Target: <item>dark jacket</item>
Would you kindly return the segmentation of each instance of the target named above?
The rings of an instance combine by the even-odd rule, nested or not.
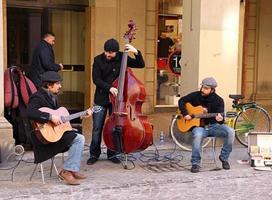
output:
[[[41,85],[41,74],[42,74],[47,71],[59,71],[61,68],[59,64],[55,64],[55,61],[53,49],[51,45],[44,40],[42,40],[39,44],[34,51],[33,56],[32,63],[30,69],[28,73],[28,76],[37,87],[40,87]]]
[[[186,102],[187,103],[189,103],[193,106],[200,106],[204,107],[208,109],[208,113],[223,113],[224,111],[224,102],[222,98],[215,93],[213,93],[209,95],[206,97],[202,96],[200,91],[196,91],[196,92],[191,93],[179,99],[179,108],[183,116],[187,115],[188,113],[185,107]],[[205,125],[210,124],[218,123],[215,118],[208,118],[204,119],[204,123]],[[223,123],[223,120],[222,122],[219,123]]]
[[[158,56],[159,58],[163,57],[161,58],[167,58],[169,55],[169,51],[170,47],[174,45],[174,43],[172,39],[168,37],[159,37],[158,40],[158,44],[157,48]]]
[[[119,76],[121,65],[123,52],[118,52],[116,56],[113,60],[109,61],[108,61],[103,53],[95,57],[94,60],[92,72],[92,76],[94,84],[96,85],[96,89],[94,99],[94,103],[101,106],[107,106],[109,103],[109,91],[112,86],[113,81]],[[128,56],[127,65],[128,67],[135,68],[143,68],[145,65],[143,58],[140,51],[138,51],[138,55],[135,55],[135,59]]]
[[[64,151],[68,148],[69,148],[73,140],[76,136],[76,134],[72,131],[65,132],[63,136],[58,142],[46,144],[41,143],[39,139],[36,136],[34,132],[31,135],[33,146],[35,161],[33,162],[37,163],[42,162],[50,158],[59,153]],[[49,95],[44,89],[40,88],[39,90],[30,97],[30,100],[27,109],[27,115],[31,121],[32,120],[42,123],[45,123],[49,121],[49,114],[44,112],[39,111],[38,109],[42,107],[47,107],[52,109],[56,109],[60,107],[54,103],[52,99]]]

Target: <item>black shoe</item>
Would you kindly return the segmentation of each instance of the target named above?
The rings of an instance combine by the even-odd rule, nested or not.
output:
[[[90,157],[87,161],[87,165],[91,165],[98,161],[99,160],[95,157]]]
[[[112,157],[107,159],[116,164],[120,164],[122,162],[116,157]]]
[[[191,170],[192,173],[196,173],[200,171],[200,166],[198,165],[192,165]]]
[[[219,159],[222,163],[222,168],[226,170],[229,170],[230,168],[230,163],[229,165],[228,161],[224,161],[221,157],[220,155],[219,158]]]

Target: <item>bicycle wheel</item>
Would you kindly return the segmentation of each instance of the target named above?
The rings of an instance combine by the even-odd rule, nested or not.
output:
[[[255,105],[254,107],[250,107],[239,113],[234,122],[235,136],[238,141],[244,146],[247,147],[248,145],[248,137],[247,137],[249,132],[269,132],[270,130],[270,117],[266,110],[259,106]]]
[[[172,120],[170,130],[171,136],[176,145],[180,147],[182,149],[186,151],[192,151],[192,146],[191,148],[193,137],[192,139],[192,135],[190,131],[185,133],[179,130],[177,125],[178,115],[175,115]],[[210,138],[205,138],[203,142],[203,147],[206,147],[210,141]]]

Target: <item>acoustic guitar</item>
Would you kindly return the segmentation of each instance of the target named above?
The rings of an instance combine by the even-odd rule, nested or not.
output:
[[[88,111],[90,110],[92,114],[94,111],[95,113],[101,111],[102,108],[99,106],[94,106],[93,108],[83,111],[76,113],[70,115],[67,109],[63,107],[61,107],[55,110],[45,107],[40,108],[39,110],[43,112],[49,113],[60,117],[63,123],[59,125],[55,125],[51,122],[45,123],[34,122],[35,129],[36,135],[41,142],[46,144],[56,142],[60,140],[65,132],[73,130],[73,129],[69,121],[83,116],[86,116]]]
[[[194,127],[198,127],[202,125],[201,119],[206,118],[211,118],[216,117],[219,113],[204,113],[203,107],[201,106],[193,106],[189,103],[187,103],[186,102],[185,107],[188,112],[188,114],[193,118],[190,120],[185,120],[183,116],[179,113],[177,121],[177,125],[179,130],[183,133],[187,133],[190,129]],[[234,117],[234,113],[232,112],[230,112],[226,114],[226,116],[229,116]],[[225,115],[224,113],[220,113],[223,117]]]

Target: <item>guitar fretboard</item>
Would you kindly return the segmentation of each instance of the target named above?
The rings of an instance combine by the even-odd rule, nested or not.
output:
[[[211,118],[217,116],[219,113],[206,113],[204,114],[193,114],[192,117],[195,118]],[[223,117],[224,115],[224,113],[220,113]]]
[[[68,116],[62,116],[62,118],[61,118],[63,123],[70,121],[74,119],[78,118],[87,114],[87,111],[83,111],[81,112],[77,112],[79,113],[72,114]]]
[[[76,113],[66,116],[62,116],[61,119],[63,123],[67,122],[80,117],[86,115],[87,115],[87,110],[83,111]],[[101,111],[103,108],[100,106],[94,106],[91,110],[92,113],[96,113]]]

